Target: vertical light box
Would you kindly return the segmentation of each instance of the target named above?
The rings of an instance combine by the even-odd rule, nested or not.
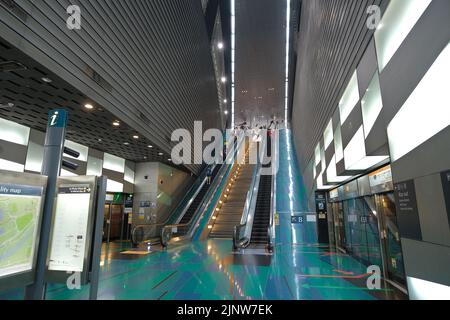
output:
[[[383,107],[380,85],[378,71],[373,78],[361,102],[364,128],[365,136],[367,138],[372,130],[375,123],[378,118]]]
[[[450,125],[450,93],[449,89],[450,77],[450,45],[447,46],[436,60],[402,107],[390,123],[387,128],[392,161],[396,161],[403,157],[414,149],[428,140]]]
[[[389,5],[375,33],[375,37],[380,73],[385,68],[403,42],[432,1],[430,0],[391,0]]]
[[[341,120],[341,124],[343,124],[351,113],[357,104],[360,98],[359,93],[359,88],[358,81],[357,72],[355,71],[342,97],[339,103],[340,115]]]

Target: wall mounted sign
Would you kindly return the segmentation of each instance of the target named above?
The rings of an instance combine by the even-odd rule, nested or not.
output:
[[[399,228],[401,237],[407,238],[420,241],[422,240],[422,236],[419,215],[417,204],[415,186],[414,179],[409,181],[403,182],[395,184],[394,188],[395,190],[395,201],[397,213]]]
[[[291,219],[291,223],[294,224],[303,224],[304,222],[304,217],[302,216],[292,216]]]
[[[369,175],[370,187],[373,194],[378,193],[392,191],[393,189],[393,184],[391,166],[387,166],[374,172]]]

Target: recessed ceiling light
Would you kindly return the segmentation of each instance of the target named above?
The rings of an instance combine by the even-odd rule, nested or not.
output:
[[[53,80],[47,77],[42,77],[41,80],[46,83],[51,83],[52,81]]]
[[[224,103],[227,103],[229,101],[226,99],[224,99]]]
[[[169,158],[168,161],[171,162],[173,160]]]
[[[226,77],[222,77],[221,80],[222,83],[226,83],[227,82],[227,78]]]
[[[158,153],[159,156],[163,156],[163,153]]]
[[[127,146],[130,144],[127,142],[125,142],[124,145]]]
[[[139,136],[138,135],[134,135],[133,138],[134,139],[139,139]]]
[[[85,104],[85,106],[84,107],[89,110],[95,109],[93,108],[95,107],[91,104]]]
[[[219,42],[217,46],[218,46],[219,49],[223,49],[224,47],[224,43],[223,42]]]
[[[113,126],[117,127],[120,126],[120,122],[118,121],[114,121],[113,124]]]
[[[224,114],[227,115],[228,115],[229,111],[228,113],[228,110],[225,110]]]
[[[148,148],[153,148],[153,146],[151,145],[149,145]]]

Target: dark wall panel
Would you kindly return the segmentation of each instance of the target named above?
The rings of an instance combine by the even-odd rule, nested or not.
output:
[[[367,9],[371,4],[379,5],[383,10],[389,2],[385,0],[304,0],[302,4],[302,11],[298,45],[298,59],[292,121],[292,126],[297,150],[303,150],[298,155],[301,167],[305,168],[314,155],[314,150],[317,144],[322,137],[326,126],[338,106],[341,97],[353,73],[361,59],[373,35],[373,30],[369,30],[366,25],[367,19]]]

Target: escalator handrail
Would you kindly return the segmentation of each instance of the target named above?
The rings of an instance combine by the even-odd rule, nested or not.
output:
[[[197,221],[202,217],[198,213],[205,210],[206,207],[210,204],[212,196],[216,193],[222,181],[226,174],[228,169],[227,164],[231,163],[231,165],[234,164],[232,160],[238,153],[242,146],[243,141],[245,141],[245,135],[243,135],[238,142],[235,150],[228,155],[224,163],[219,171],[216,176],[212,184],[213,188],[210,188],[202,200],[199,206],[196,211],[193,215],[189,222],[182,224],[177,224],[167,225],[162,228],[161,233],[161,242],[165,247],[170,239],[166,239],[166,230],[170,230],[187,227],[189,228],[189,231],[183,236],[180,238],[191,238],[195,228],[191,228],[197,224]],[[209,202],[206,201],[209,200]]]
[[[189,189],[188,191],[174,210],[169,214],[167,219],[163,222],[150,224],[139,224],[134,226],[131,232],[132,243],[137,243],[134,238],[135,238],[135,234],[138,229],[143,228],[155,228],[162,227],[168,224],[170,221],[181,209],[183,206],[183,211],[178,215],[182,217],[186,212],[189,208],[193,201],[200,191],[204,184],[206,180],[206,176],[208,168],[206,167],[202,172],[199,177]],[[150,239],[144,239],[143,242],[144,242]],[[197,181],[201,182],[197,185]],[[155,235],[155,238],[159,236]]]
[[[276,196],[277,182],[276,184],[277,176],[277,170],[272,170],[272,176],[271,199],[270,223],[267,231],[268,239],[267,248],[270,253],[273,249],[272,239],[274,238],[275,226],[276,202]],[[277,145],[278,139],[272,139],[272,168],[278,166],[279,156],[278,148],[279,146]],[[275,135],[279,134],[275,129],[274,134]],[[275,148],[273,147],[275,143]]]
[[[242,248],[250,243],[251,231],[251,227],[249,228],[249,223],[253,223],[253,218],[255,211],[258,193],[262,167],[262,163],[261,159],[263,158],[266,145],[267,145],[267,138],[265,137],[262,142],[262,146],[257,159],[257,166],[255,167],[250,188],[247,194],[246,204],[244,208],[240,225],[235,226],[233,230],[233,249]],[[242,228],[246,228],[245,236],[241,239],[240,235]]]

